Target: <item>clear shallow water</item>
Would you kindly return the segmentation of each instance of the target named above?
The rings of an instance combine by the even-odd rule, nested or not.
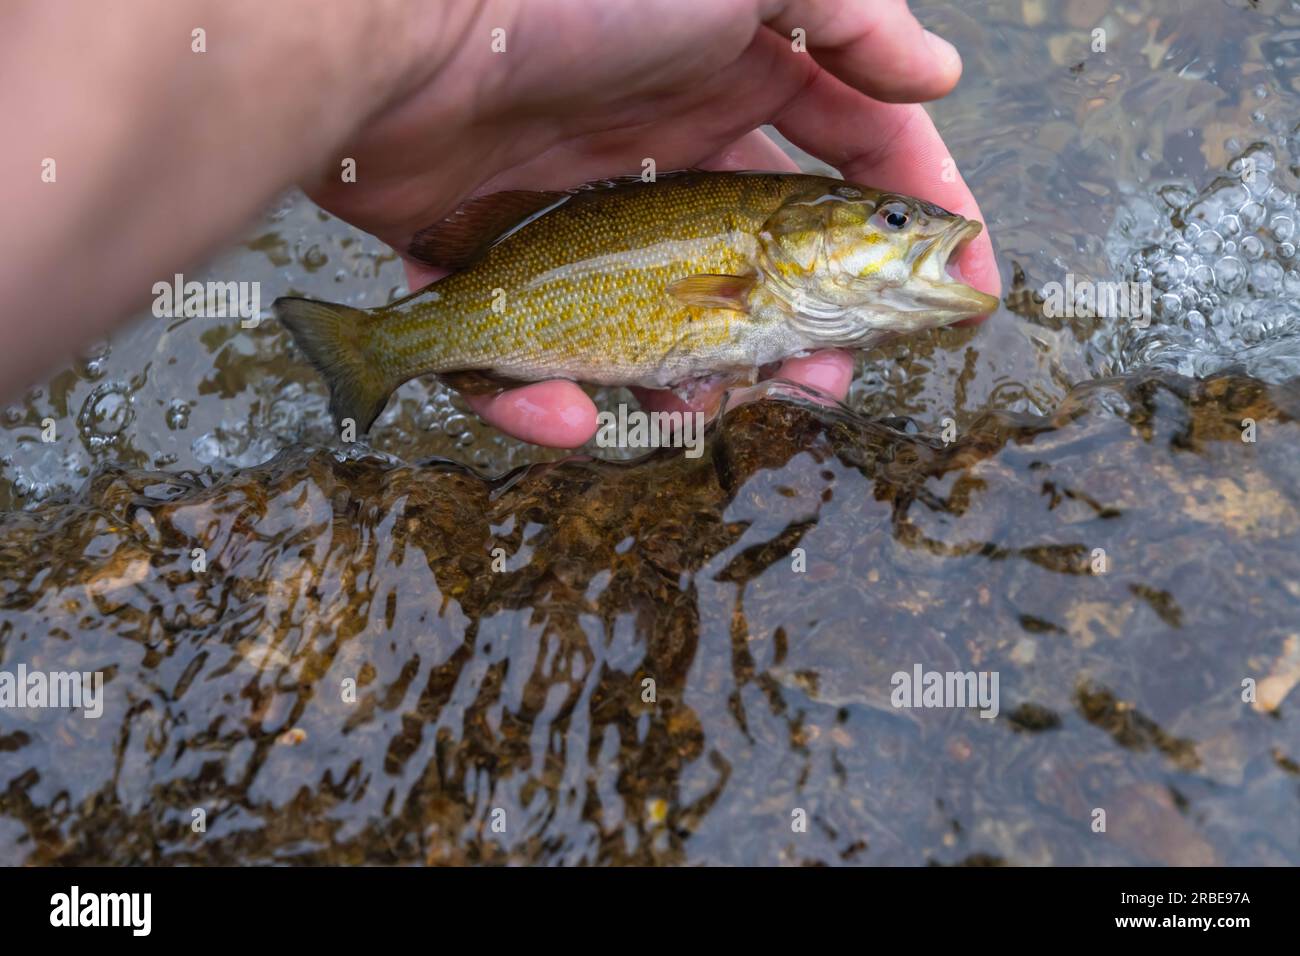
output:
[[[1239,700],[1245,676],[1288,691],[1297,682],[1296,406],[1288,385],[1300,353],[1285,221],[1293,212],[1300,18],[1292,5],[1025,3],[919,7],[923,20],[958,43],[968,64],[961,91],[933,111],[988,217],[1009,291],[1005,307],[981,328],[939,331],[866,355],[846,412],[755,405],[731,413],[698,463],[671,456],[629,466],[579,461],[487,482],[456,467],[406,464],[441,455],[495,475],[521,463],[561,458],[497,437],[435,383],[408,383],[382,419],[372,454],[334,451],[323,387],[274,323],[145,319],[3,412],[1,505],[6,514],[0,563],[0,664],[108,669],[108,712],[97,722],[49,711],[0,712],[0,859],[8,862],[181,860],[795,862],[1299,862],[1294,704],[1285,697],[1271,717]],[[369,306],[404,291],[391,252],[290,196],[198,278],[262,280],[263,305],[288,292]],[[1001,717],[889,708],[890,674],[919,662],[937,669],[998,669],[1005,695]],[[1148,271],[1157,290],[1152,324],[1045,316],[1038,291],[1064,279],[1139,281]],[[1259,143],[1275,161],[1246,186],[1233,160]],[[1203,387],[1146,371],[1207,375],[1232,368],[1257,376]],[[1091,833],[1089,812],[1109,808],[1111,836]],[[1085,571],[1097,546],[1114,562],[1104,577]],[[195,806],[213,817],[207,837],[187,829]],[[958,423],[956,444],[935,443],[945,417]],[[793,809],[810,811],[809,833],[790,832]],[[1108,53],[1090,52],[1095,27],[1107,30]],[[640,699],[647,675],[661,688],[654,706]],[[1242,419],[1258,422],[1259,441],[1241,442]],[[494,807],[512,821],[504,835],[489,828]],[[201,544],[209,570],[195,573],[188,554]],[[510,555],[504,573],[488,564],[494,546]],[[38,441],[44,418],[56,421],[57,441]],[[792,571],[793,547],[805,548],[808,570]],[[344,679],[357,681],[356,703],[340,700]]]

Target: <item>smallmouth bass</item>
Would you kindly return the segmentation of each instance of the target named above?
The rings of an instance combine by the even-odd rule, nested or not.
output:
[[[593,183],[564,192],[505,191],[471,200],[442,222],[417,234],[407,252],[414,260],[455,269],[453,273],[389,305],[367,310],[291,297],[277,299],[274,312],[330,385],[332,412],[366,432],[397,387],[415,376],[436,373],[467,391],[486,380],[502,383],[564,378],[595,384],[674,388],[717,373],[746,379],[760,366],[823,347],[869,348],[888,337],[990,312],[999,300],[966,285],[946,269],[951,259],[981,231],[981,225],[922,200],[825,177],[800,174],[690,171],[662,174],[652,183],[636,177]]]

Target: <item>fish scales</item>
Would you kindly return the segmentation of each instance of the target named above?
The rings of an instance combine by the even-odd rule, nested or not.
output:
[[[666,351],[727,340],[735,311],[686,306],[663,292],[671,282],[693,274],[733,274],[751,271],[760,228],[785,195],[799,188],[797,177],[759,176],[700,176],[669,183],[627,184],[603,196],[597,191],[579,194],[491,248],[475,268],[456,273],[437,283],[441,301],[423,301],[419,292],[392,305],[381,319],[392,339],[379,353],[387,373],[409,377],[440,363],[526,374],[536,365],[586,372],[584,380],[613,383],[640,378],[658,367]],[[439,321],[448,304],[455,309],[456,321]]]

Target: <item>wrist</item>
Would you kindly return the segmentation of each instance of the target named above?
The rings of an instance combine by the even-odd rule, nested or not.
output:
[[[356,5],[367,9],[355,11],[356,18],[362,20],[349,59],[368,64],[369,109],[362,117],[365,121],[395,111],[404,102],[437,86],[439,94],[458,86],[457,75],[470,76],[477,87],[484,79],[483,61],[491,54],[492,32],[495,25],[505,26],[514,20],[514,0],[384,0],[379,3]],[[445,92],[448,105],[465,102],[453,93]]]

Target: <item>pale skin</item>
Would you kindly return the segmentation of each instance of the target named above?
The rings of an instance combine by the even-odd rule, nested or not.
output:
[[[681,167],[792,169],[791,161],[755,128],[767,123],[856,182],[924,198],[970,218],[983,217],[920,102],[947,94],[960,78],[960,58],[949,44],[924,32],[902,0],[378,0],[361,4],[344,0],[141,0],[113,5],[77,0],[10,0],[0,12],[0,50],[10,82],[0,86],[8,142],[0,154],[0,203],[14,227],[0,232],[0,388],[8,398],[150,299],[153,282],[201,262],[290,184],[299,183],[324,207],[402,250],[414,232],[440,219],[471,195],[507,188],[553,189],[640,170],[647,157],[662,171]],[[546,446],[577,447],[595,432],[597,411],[581,387],[549,380],[470,400],[478,414],[505,433]],[[786,361],[776,374],[842,398],[852,375],[852,356],[830,350]],[[959,266],[970,285],[996,295],[1001,287],[986,230],[965,252]],[[407,263],[413,289],[439,274]],[[680,400],[663,392],[642,394],[645,403],[666,408]],[[356,160],[357,182],[342,183],[341,159]],[[57,182],[40,180],[46,158],[57,160]],[[204,28],[207,53],[192,51],[196,27]],[[794,30],[803,30],[808,53],[791,49]],[[505,52],[492,51],[496,29],[504,30]]]

